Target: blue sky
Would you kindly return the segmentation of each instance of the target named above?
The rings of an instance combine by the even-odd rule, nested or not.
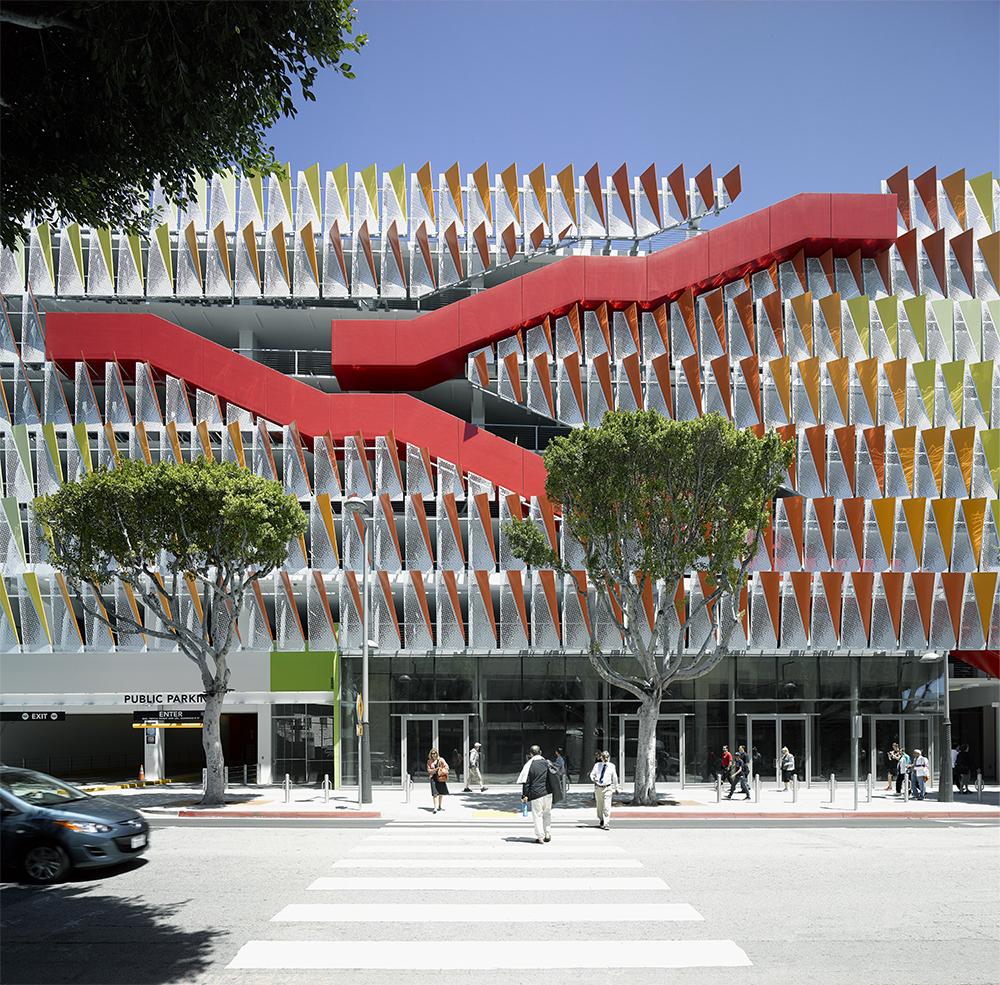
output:
[[[682,161],[691,176],[710,161],[718,175],[740,163],[744,190],[738,212],[752,211],[800,191],[879,191],[879,181],[907,163],[913,175],[936,163],[942,176],[964,165],[970,175],[999,170],[1000,72],[997,55],[1000,2],[867,3],[448,2],[357,0],[359,30],[369,34],[369,43],[352,61],[357,77],[350,81],[326,71],[318,80],[315,103],[301,104],[297,119],[280,122],[270,134],[279,157],[298,169],[319,161],[323,169],[348,161],[352,171],[375,161],[383,169],[403,162],[412,170],[428,160],[440,171],[457,159],[465,171],[487,160],[496,172],[515,160],[523,172],[543,161],[553,171],[572,161],[582,171],[598,160],[607,173],[625,160],[636,171],[655,161],[663,175]]]

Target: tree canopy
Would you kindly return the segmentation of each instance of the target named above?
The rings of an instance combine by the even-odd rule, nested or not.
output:
[[[120,633],[139,634],[172,641],[198,667],[206,699],[202,735],[206,758],[207,780],[203,804],[220,804],[224,795],[224,763],[220,733],[221,711],[230,676],[226,657],[235,641],[245,592],[254,579],[265,576],[284,562],[291,540],[305,532],[306,520],[300,505],[278,482],[261,477],[235,464],[199,459],[192,462],[149,464],[125,459],[109,470],[101,469],[34,501],[34,513],[45,531],[53,564],[64,572],[88,614]],[[105,606],[101,600],[116,578],[132,592],[132,604]]]
[[[236,167],[250,173],[275,173],[278,165],[265,133],[280,117],[296,115],[295,96],[311,101],[318,70],[329,66],[347,78],[354,76],[345,56],[362,48],[367,36],[353,34],[355,13],[348,0],[297,0],[293,2],[239,2],[192,0],[80,0],[76,2],[4,2],[0,10],[0,88],[2,243],[11,246],[29,212],[39,221],[60,217],[83,225],[145,231],[151,223],[148,193],[157,177],[169,200],[181,201],[194,178]]]
[[[636,802],[655,803],[655,723],[664,689],[672,680],[692,679],[710,671],[727,651],[739,619],[740,596],[761,535],[771,516],[771,501],[792,459],[794,445],[770,431],[759,437],[714,413],[690,421],[674,421],[650,411],[608,413],[599,427],[583,427],[551,441],[544,452],[547,497],[562,511],[563,523],[583,548],[585,574],[596,595],[597,618],[617,626],[619,643],[610,650],[635,660],[623,661],[602,650],[599,633],[592,626],[590,658],[599,675],[640,699],[640,756],[636,768]],[[531,565],[569,572],[541,529],[530,519],[513,522],[506,528],[513,552]],[[675,590],[682,577],[702,571],[707,587],[684,620],[674,616]]]

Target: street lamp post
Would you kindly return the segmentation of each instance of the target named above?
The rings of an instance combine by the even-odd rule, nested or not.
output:
[[[372,804],[371,762],[369,716],[369,631],[370,593],[369,589],[370,567],[370,520],[372,512],[371,504],[353,494],[345,503],[345,511],[360,518],[363,525],[362,630],[362,719],[360,723],[359,750],[360,755],[359,776],[360,802],[364,804]]]
[[[949,663],[947,650],[942,653],[929,651],[920,658],[921,663],[934,663],[943,659],[944,694],[943,717],[941,724],[941,742],[943,747],[939,771],[938,801],[949,803],[953,802],[953,768],[951,752],[952,748],[952,734],[950,716],[950,696]]]

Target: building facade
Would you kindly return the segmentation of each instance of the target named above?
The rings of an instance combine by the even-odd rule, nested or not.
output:
[[[197,731],[133,731],[133,712],[199,707],[196,673],[164,640],[111,630],[89,615],[49,559],[29,507],[34,497],[127,457],[151,461],[217,457],[282,482],[310,518],[282,569],[256,585],[242,622],[224,735],[228,761],[256,778],[356,780],[354,716],[365,606],[373,642],[370,710],[374,781],[399,784],[436,744],[461,772],[471,742],[482,741],[489,776],[512,778],[531,744],[565,748],[572,773],[586,776],[596,748],[610,748],[630,776],[638,737],[634,701],[597,678],[586,653],[594,635],[609,653],[622,649],[615,627],[597,617],[585,575],[528,569],[510,553],[503,527],[511,517],[531,517],[571,570],[583,558],[545,494],[541,452],[551,437],[599,420],[611,409],[649,408],[681,420],[717,411],[743,428],[780,430],[798,449],[786,483],[800,495],[779,500],[754,562],[737,650],[704,678],[672,686],[665,699],[657,749],[662,780],[683,785],[712,778],[722,743],[756,746],[768,767],[783,744],[795,751],[803,780],[849,771],[852,710],[860,716],[862,771],[884,776],[890,742],[937,752],[944,668],[919,659],[928,650],[952,653],[954,731],[990,776],[997,774],[1000,529],[1000,186],[992,175],[896,173],[876,195],[801,194],[734,221],[723,214],[740,192],[740,172],[615,174],[477,169],[322,171],[318,165],[295,176],[206,179],[182,210],[152,193],[163,219],[144,236],[68,225],[28,225],[19,248],[0,252],[2,318],[0,663],[4,711],[66,710],[66,722],[4,721],[0,755],[61,773],[182,775],[200,768]],[[363,594],[363,521],[343,511],[350,495],[370,504],[372,579]],[[692,576],[661,587],[681,624],[703,586]],[[147,618],[125,585],[112,584],[92,603]],[[183,593],[173,602],[193,621],[197,604]]]

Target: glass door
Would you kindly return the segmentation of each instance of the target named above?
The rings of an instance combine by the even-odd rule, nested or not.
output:
[[[449,766],[452,781],[464,784],[469,742],[469,731],[468,716],[416,715],[403,715],[402,719],[401,746],[402,782],[408,773],[415,783],[427,778],[426,765],[428,754],[433,747],[444,757]]]
[[[799,717],[779,716],[778,721],[779,734],[778,739],[779,758],[781,748],[786,746],[795,758],[795,772],[799,779],[808,783],[810,779],[810,768],[811,752],[808,733],[808,719],[804,716]]]
[[[890,759],[889,754],[894,743],[902,744],[903,740],[901,719],[897,716],[869,716],[868,720],[870,724],[866,734],[869,738],[870,764],[862,764],[862,769],[867,765],[873,776],[873,784],[877,787],[879,783],[887,783],[890,787],[894,785],[897,771],[895,762]]]
[[[762,716],[750,715],[748,719],[748,742],[753,768],[760,773],[762,780],[773,775],[780,783],[780,759],[782,747],[787,747],[795,759],[795,774],[808,785],[811,781],[811,731],[808,717],[804,715]]]
[[[932,779],[937,771],[934,719],[926,716],[894,715],[890,716],[869,716],[868,734],[873,736],[870,756],[873,780],[885,782],[890,772],[888,753],[893,742],[899,742],[901,747],[913,758],[915,749],[919,749],[930,760]],[[892,782],[896,781],[894,767],[892,773]]]
[[[437,747],[449,765],[451,779],[464,786],[465,776],[465,763],[468,751],[468,742],[466,734],[467,718],[438,718],[437,723]]]
[[[683,784],[684,744],[683,716],[661,716],[658,721],[656,740],[656,781],[670,782]],[[620,715],[619,720],[619,747],[618,758],[623,782],[634,782],[635,766],[638,743],[638,715]]]
[[[435,746],[433,720],[429,718],[405,717],[402,733],[402,746],[401,761],[405,772],[412,778],[415,783],[426,778],[426,762],[429,751]]]
[[[931,777],[927,784],[928,788],[939,770],[938,764],[935,755],[932,719],[921,716],[903,717],[903,733],[905,740],[905,748],[911,757],[915,759],[915,750],[919,749],[929,762]]]
[[[748,749],[751,759],[752,774],[759,774],[763,783],[770,777],[778,777],[778,735],[777,720],[772,717],[764,717],[750,716],[748,720]]]

